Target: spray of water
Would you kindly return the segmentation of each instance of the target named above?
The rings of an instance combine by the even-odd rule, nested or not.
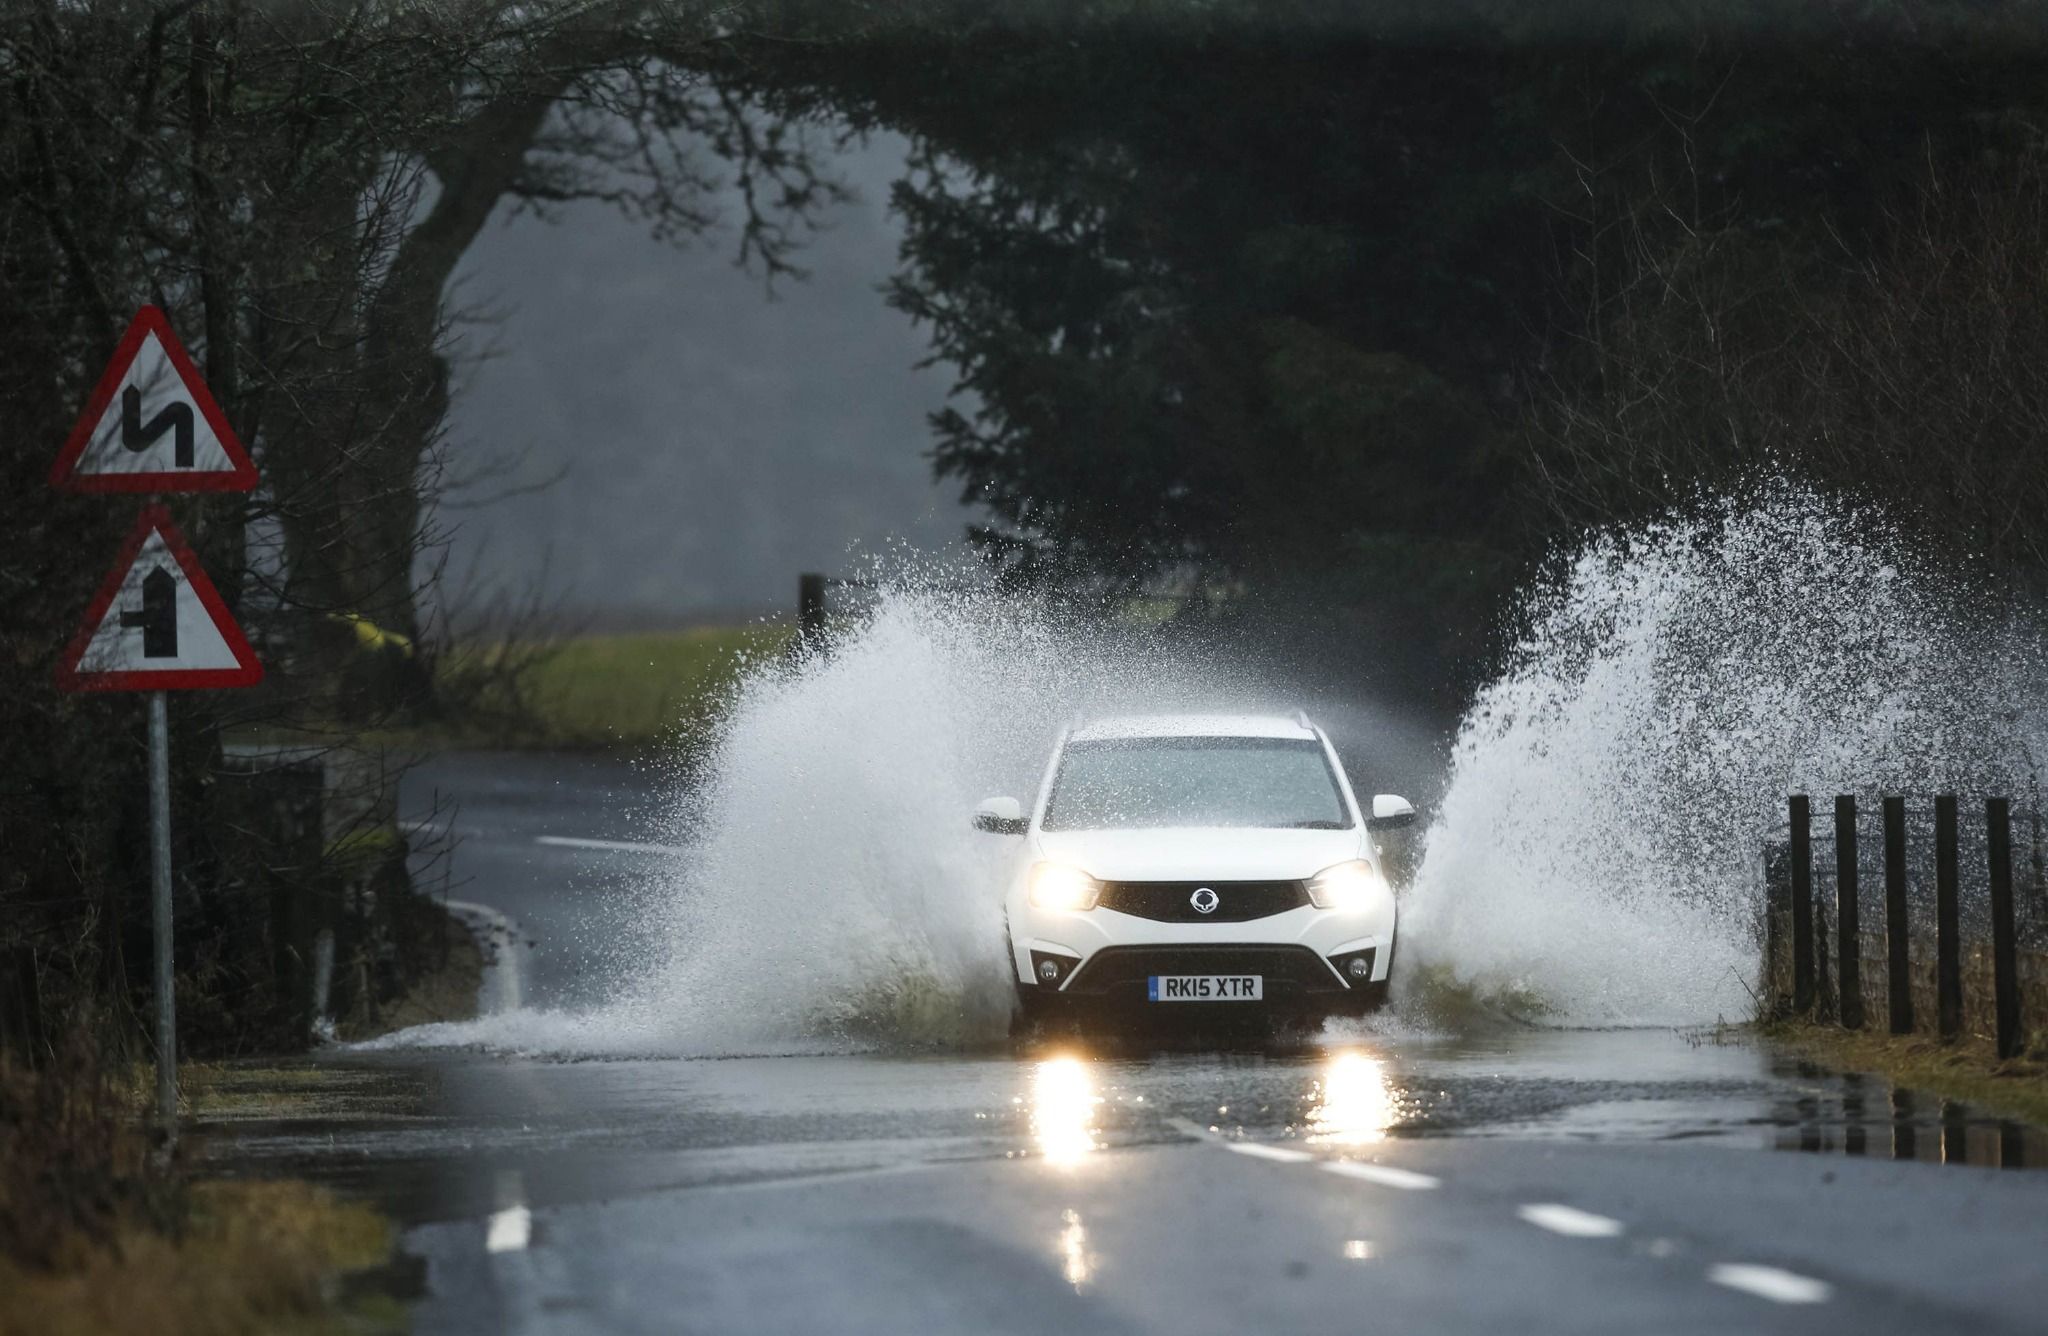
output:
[[[1111,627],[994,593],[931,584],[895,587],[826,647],[745,675],[723,708],[714,741],[668,824],[648,837],[688,847],[635,895],[612,929],[628,940],[615,954],[619,982],[607,1006],[581,1016],[530,1012],[408,1032],[399,1043],[469,1043],[566,1052],[762,1053],[857,1045],[960,1047],[1004,1040],[1012,1006],[1001,905],[1003,858],[1015,846],[972,829],[968,818],[977,799],[1001,793],[1031,799],[1059,728],[1080,714],[1269,706],[1222,654],[1204,655],[1140,629]]]
[[[2041,678],[2033,641],[2008,622],[1970,614],[1965,590],[1870,517],[1782,483],[1660,523],[1594,536],[1526,601],[1526,635],[1464,717],[1422,864],[1404,905],[1395,995],[1405,1010],[1428,1012],[1449,994],[1557,1024],[1656,1024],[1745,1015],[1754,967],[1761,846],[1779,820],[1784,793],[2003,787],[2030,784],[2037,720],[2018,708]],[[849,1043],[959,1047],[1002,1039],[1011,1007],[999,894],[1003,840],[974,833],[965,819],[975,799],[995,792],[1030,797],[1058,726],[1080,712],[1282,706],[1245,673],[1143,634],[1115,634],[990,594],[922,592],[898,589],[830,648],[747,674],[728,702],[708,760],[659,839],[690,846],[633,899],[611,1002],[581,1016],[527,1012],[401,1035],[399,1043],[479,1043],[574,1052],[777,1053]]]
[[[2037,639],[1875,517],[1780,481],[1657,524],[1594,536],[1528,599],[1526,631],[1503,672],[1479,693],[1459,728],[1450,779],[1402,925],[1410,983],[1445,983],[1518,1014],[1569,1024],[1643,1024],[1747,1017],[1756,970],[1762,846],[1780,826],[1787,792],[2030,791],[2040,740]]]

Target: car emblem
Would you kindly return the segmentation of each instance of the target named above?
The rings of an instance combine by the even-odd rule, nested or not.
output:
[[[1193,908],[1199,913],[1206,915],[1214,912],[1220,904],[1220,897],[1216,891],[1208,887],[1200,887],[1193,892],[1190,902]]]

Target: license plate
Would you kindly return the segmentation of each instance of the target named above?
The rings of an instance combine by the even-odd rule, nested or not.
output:
[[[1148,980],[1148,999],[1153,1002],[1216,1002],[1261,1001],[1263,997],[1263,976],[1219,975],[1173,975],[1169,976],[1150,976]]]

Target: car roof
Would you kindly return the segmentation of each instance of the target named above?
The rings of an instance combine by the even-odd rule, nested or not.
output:
[[[1305,716],[1298,714],[1291,716],[1251,714],[1170,714],[1117,716],[1094,719],[1075,726],[1068,736],[1068,741],[1083,741],[1156,737],[1256,737],[1313,740],[1318,735]]]

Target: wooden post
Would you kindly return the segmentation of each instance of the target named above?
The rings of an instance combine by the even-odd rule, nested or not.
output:
[[[1861,1029],[1864,1022],[1860,975],[1860,932],[1858,854],[1856,830],[1856,801],[1853,795],[1838,795],[1835,800],[1835,830],[1837,897],[1837,950],[1841,1024],[1847,1029]]]
[[[1785,844],[1769,843],[1763,849],[1763,870],[1765,891],[1763,933],[1764,944],[1762,992],[1766,1019],[1775,1019],[1783,1016],[1789,1008],[1789,993],[1781,990],[1790,983],[1781,973],[1788,945],[1785,938],[1790,899],[1789,849]]]
[[[821,638],[825,628],[826,608],[826,579],[823,574],[807,572],[799,576],[798,615],[799,636],[808,643]]]
[[[1789,830],[1792,894],[1793,957],[1793,1007],[1796,1014],[1810,1015],[1815,999],[1814,976],[1814,952],[1811,879],[1810,806],[1807,795],[1800,794],[1789,797]]]
[[[1954,1040],[1961,1034],[1962,1016],[1957,826],[1958,808],[1955,794],[1936,797],[1937,954],[1938,1035],[1944,1040]]]
[[[1904,797],[1888,795],[1883,802],[1885,865],[1886,925],[1888,956],[1888,1012],[1890,1033],[1897,1035],[1911,1034],[1914,1026],[1910,973]]]
[[[2001,1061],[2019,1056],[2023,1047],[2016,956],[2016,939],[2012,879],[2009,799],[1987,798],[1986,809],[1990,902],[1992,929],[1997,1055]]]
[[[1815,1019],[1823,1024],[1839,1020],[1839,1011],[1830,968],[1830,954],[1826,948],[1828,933],[1826,900],[1821,898],[1814,906]]]

